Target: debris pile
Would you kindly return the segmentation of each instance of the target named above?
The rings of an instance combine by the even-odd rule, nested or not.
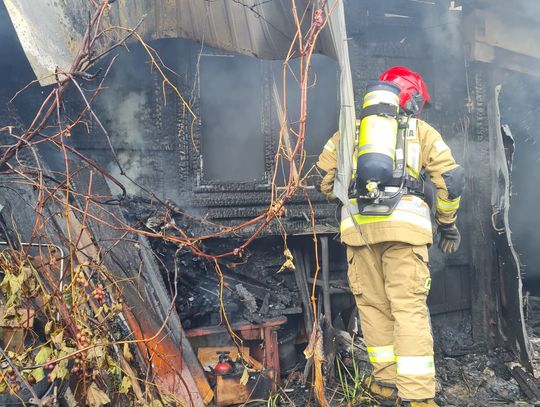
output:
[[[437,375],[440,386],[438,393],[440,404],[446,406],[486,406],[490,405],[505,406],[512,406],[521,401],[520,405],[527,405],[527,398],[520,388],[519,384],[512,376],[510,368],[504,363],[513,361],[514,357],[498,350],[495,354],[473,353],[456,358],[442,357],[437,360]]]
[[[219,291],[219,279],[214,270],[205,267],[204,263],[191,258],[183,261],[188,266],[182,270],[178,284],[179,297],[176,303],[177,310],[186,329],[202,326],[218,325],[221,321],[221,313],[220,302],[223,301],[225,311],[229,317],[230,322],[245,321],[257,323],[293,312],[300,313],[301,309],[299,304],[295,303],[293,291],[285,285],[285,281],[277,276],[265,278],[258,282],[225,267],[222,268],[224,287],[223,292]],[[183,256],[189,258],[189,253]]]
[[[159,239],[149,239],[166,283],[172,284],[172,276],[177,273],[177,294],[176,307],[185,329],[198,327],[219,325],[222,321],[222,304],[230,322],[246,321],[253,323],[261,323],[269,319],[287,315],[302,314],[301,303],[296,293],[297,289],[292,273],[285,271],[278,273],[284,261],[283,254],[283,241],[277,237],[269,237],[255,241],[237,262],[219,261],[219,268],[221,275],[217,273],[213,263],[202,257],[194,255],[188,248],[175,245]],[[182,214],[170,214],[156,210],[152,202],[133,196],[125,205],[125,215],[154,231],[165,231],[170,223],[180,226],[183,231],[189,234],[190,226]],[[207,240],[201,244],[207,254],[223,252],[234,249],[242,243],[239,239],[216,239]],[[220,291],[220,279],[223,279],[223,289]],[[175,287],[168,287],[172,292]]]

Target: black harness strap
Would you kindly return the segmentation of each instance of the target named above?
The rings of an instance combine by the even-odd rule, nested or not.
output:
[[[368,106],[362,110],[359,121],[368,116],[375,115],[387,116],[397,118],[398,114],[396,110],[396,106],[394,105],[383,103],[379,103],[377,104]]]

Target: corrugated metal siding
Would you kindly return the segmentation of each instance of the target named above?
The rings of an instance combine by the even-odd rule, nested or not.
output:
[[[163,0],[159,2],[148,0],[119,0],[113,3],[108,14],[109,24],[126,28],[135,27],[144,15],[145,17],[139,31],[145,39],[174,38],[186,38],[201,42],[208,46],[241,53],[265,59],[283,59],[286,55],[296,30],[291,9],[291,0],[276,0],[264,2],[257,0],[217,0],[213,1],[193,0]],[[53,78],[46,78],[57,66],[63,69],[68,69],[78,48],[86,26],[87,16],[90,10],[90,2],[80,0],[35,0],[31,2],[24,0],[3,0],[6,6],[31,65],[42,84],[50,84]],[[318,51],[335,59],[334,42],[329,30],[325,30],[321,35]],[[308,0],[296,0],[299,14],[312,2]],[[305,24],[310,24],[311,9],[306,14]]]

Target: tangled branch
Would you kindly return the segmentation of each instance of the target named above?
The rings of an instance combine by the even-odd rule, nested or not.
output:
[[[110,326],[118,324],[125,326],[122,315],[126,311],[120,282],[111,275],[102,262],[105,254],[88,232],[91,222],[119,235],[113,247],[131,235],[160,240],[185,249],[213,265],[220,282],[221,316],[233,340],[240,346],[241,341],[229,324],[223,301],[224,282],[219,260],[232,257],[241,258],[246,249],[272,222],[279,221],[292,198],[300,191],[305,192],[304,182],[308,171],[304,168],[306,157],[305,147],[310,66],[320,33],[328,25],[327,0],[313,8],[307,7],[299,13],[295,0],[291,0],[291,8],[296,28],[295,34],[283,64],[283,111],[287,112],[287,76],[291,74],[290,60],[298,58],[300,69],[295,75],[300,91],[300,116],[293,124],[284,113],[281,122],[269,205],[263,213],[234,227],[212,224],[221,231],[194,237],[173,221],[170,204],[162,200],[150,189],[137,183],[123,168],[107,129],[93,107],[98,95],[106,90],[104,84],[117,59],[113,56],[104,71],[91,72],[98,62],[131,39],[137,41],[148,56],[151,67],[161,78],[164,98],[166,88],[171,90],[191,117],[191,132],[196,122],[197,116],[169,75],[172,71],[165,65],[157,53],[136,31],[141,22],[131,29],[120,27],[104,27],[103,21],[111,1],[103,0],[94,6],[79,49],[70,68],[65,71],[58,68],[54,74],[55,86],[43,100],[29,126],[16,135],[16,126],[6,126],[0,130],[15,142],[4,147],[0,156],[0,168],[7,168],[2,172],[13,184],[35,191],[32,245],[22,248],[21,241],[12,241],[0,258],[4,277],[0,286],[8,310],[16,315],[20,308],[35,308],[37,317],[47,321],[44,328],[44,343],[35,332],[31,346],[22,353],[0,353],[12,366],[14,374],[3,373],[0,391],[10,390],[16,396],[21,383],[32,392],[31,384],[46,378],[54,386],[71,376],[80,379],[80,391],[89,404],[98,406],[109,402],[103,372],[116,379],[115,390],[143,403],[158,396],[163,401],[168,398],[156,384],[136,377],[129,362],[134,362],[132,345],[157,341],[163,336],[170,314],[174,311],[175,292],[160,328],[150,338],[119,340],[111,337]],[[105,136],[114,161],[124,177],[165,210],[164,229],[155,231],[138,223],[129,223],[110,207],[126,198],[126,186],[108,171],[68,143],[74,129],[85,124],[85,120],[92,120]],[[254,232],[235,248],[219,253],[209,253],[203,243],[214,238],[232,236],[248,228],[254,228]],[[45,142],[62,153],[64,172],[56,175],[42,163],[36,148]],[[93,176],[97,173],[114,183],[121,191],[120,198],[93,194]],[[73,89],[84,105],[73,120],[65,113],[65,99],[69,89]],[[78,190],[73,180],[81,170],[73,167],[74,162],[82,163],[90,169],[87,190]],[[121,40],[101,51],[97,45],[112,31],[125,34]],[[277,189],[276,183],[278,169],[284,162],[289,169],[286,185]],[[60,213],[62,218],[61,236],[50,236],[51,225]],[[314,239],[317,249],[313,208],[308,199]],[[97,83],[92,92],[85,91],[83,83]],[[248,7],[251,12],[260,13],[255,9],[264,4],[266,0]],[[60,256],[57,248],[59,240],[67,250]],[[312,306],[316,316],[315,296],[312,292]],[[30,255],[35,243],[39,254]],[[310,19],[308,30],[303,29],[306,19]],[[337,0],[329,9],[330,14],[338,4]],[[39,404],[41,400],[33,393],[34,400]],[[179,405],[182,401],[174,400],[172,404]],[[198,221],[209,224],[204,218]],[[197,219],[194,215],[182,214]]]

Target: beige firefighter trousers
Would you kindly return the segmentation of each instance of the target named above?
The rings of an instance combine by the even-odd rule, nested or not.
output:
[[[418,246],[400,242],[385,242],[364,246],[347,246],[349,282],[359,310],[363,335],[366,342],[375,380],[382,384],[396,385],[400,398],[408,400],[419,400],[433,398],[435,394],[435,372],[433,360],[433,342],[429,314],[426,302],[431,282],[428,266],[428,250],[426,245]]]

